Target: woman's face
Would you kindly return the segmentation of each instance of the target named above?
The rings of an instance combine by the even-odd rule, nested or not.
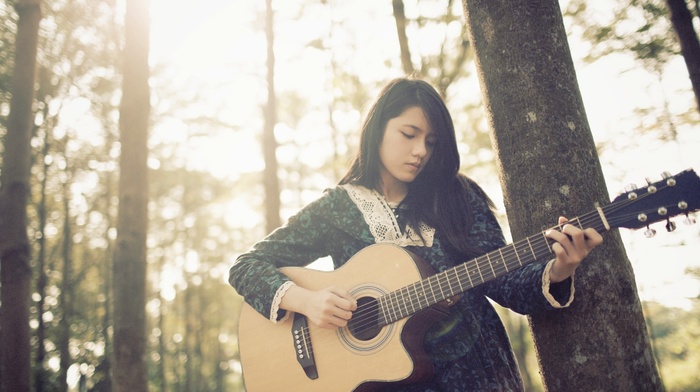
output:
[[[410,107],[398,116],[389,120],[386,127],[382,141],[379,148],[379,155],[381,163],[380,172],[382,182],[385,187],[403,186],[415,180],[425,167],[431,157],[436,141],[436,137],[420,107]]]

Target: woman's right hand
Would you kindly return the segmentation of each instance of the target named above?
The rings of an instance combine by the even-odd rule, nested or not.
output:
[[[334,287],[330,287],[319,291],[313,291],[294,285],[287,290],[280,304],[280,308],[304,314],[312,323],[322,328],[332,329],[346,326],[348,321],[352,316],[352,312],[357,309],[357,301],[345,291]]]

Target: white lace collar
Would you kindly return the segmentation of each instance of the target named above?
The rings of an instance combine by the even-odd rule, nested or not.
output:
[[[376,243],[390,243],[402,246],[422,246],[431,247],[433,243],[435,229],[423,223],[420,224],[420,230],[425,242],[422,241],[420,236],[416,233],[408,225],[403,234],[400,228],[391,206],[387,202],[381,194],[374,190],[366,188],[362,186],[350,184],[344,184],[339,187],[345,189],[351,199],[357,206],[369,227],[371,233],[374,237]]]

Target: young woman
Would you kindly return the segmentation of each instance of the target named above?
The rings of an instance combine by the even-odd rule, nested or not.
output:
[[[428,261],[435,271],[441,271],[505,245],[502,232],[491,210],[491,202],[478,185],[458,172],[460,163],[452,119],[442,99],[433,87],[424,81],[402,78],[391,81],[381,92],[369,112],[363,125],[359,152],[348,172],[339,184],[305,207],[280,228],[239,257],[231,269],[229,281],[247,303],[274,323],[295,312],[305,315],[311,323],[323,328],[345,327],[357,308],[356,300],[346,292],[332,286],[315,292],[299,286],[277,270],[281,267],[306,265],[321,257],[330,256],[337,269],[363,248],[376,243],[391,243],[401,246]],[[546,235],[557,242],[552,246],[557,258],[545,264],[534,263],[462,293],[458,302],[449,308],[449,315],[432,326],[426,334],[425,348],[436,373],[431,380],[411,385],[390,385],[385,390],[418,391],[521,391],[523,386],[504,327],[487,297],[519,313],[525,314],[568,306],[573,299],[573,272],[590,250],[602,242],[602,237],[593,229],[580,230],[559,217],[564,233],[554,230]]]

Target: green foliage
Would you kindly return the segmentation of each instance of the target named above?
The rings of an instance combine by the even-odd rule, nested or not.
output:
[[[697,371],[700,366],[700,301],[696,300],[690,310],[665,307],[657,303],[645,303],[645,311],[651,335],[654,341],[653,345],[661,374],[666,387],[669,392],[685,392],[700,391],[700,375]]]
[[[604,56],[625,51],[631,54],[650,72],[657,72],[674,57],[680,55],[680,50],[669,19],[668,11],[664,0],[646,0],[618,1],[610,3],[612,12],[604,18],[590,10],[586,1],[578,0],[572,0],[568,5],[565,13],[581,31],[582,36],[591,43],[589,52],[584,59],[592,63]]]

